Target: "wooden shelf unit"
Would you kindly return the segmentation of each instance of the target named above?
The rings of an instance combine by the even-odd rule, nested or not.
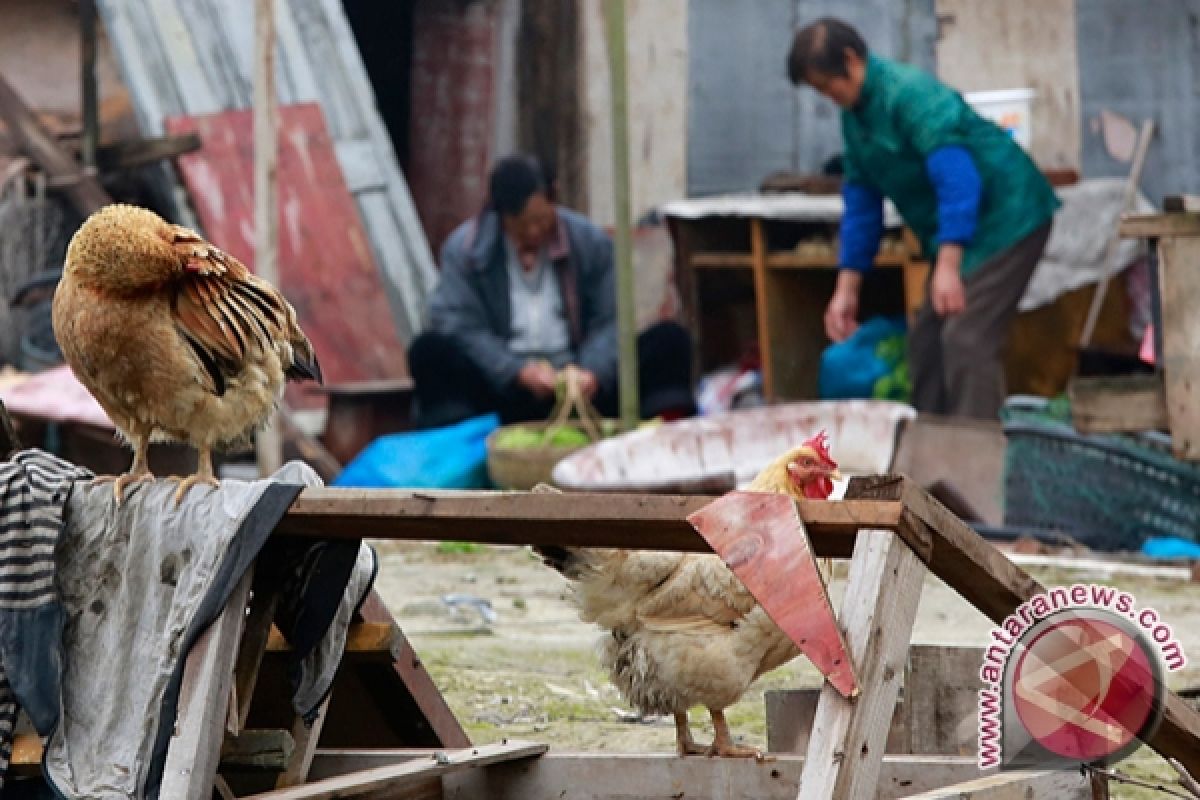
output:
[[[694,340],[694,369],[697,376],[737,360],[756,340],[762,363],[764,390],[768,400],[800,400],[817,398],[820,354],[829,343],[824,331],[823,313],[834,288],[838,261],[832,242],[838,222],[721,215],[694,218],[668,216],[675,247],[676,270],[687,323]],[[912,316],[923,301],[929,264],[920,259],[915,237],[905,230],[900,247],[886,243],[864,285],[860,319],[876,314]],[[815,240],[828,242],[828,255],[798,252],[796,247]]]

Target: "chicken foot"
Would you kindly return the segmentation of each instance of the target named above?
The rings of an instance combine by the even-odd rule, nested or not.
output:
[[[134,446],[134,459],[128,472],[118,476],[99,476],[94,479],[96,483],[103,483],[112,482],[115,500],[118,507],[122,505],[126,488],[132,485],[145,482],[153,482],[155,478],[148,465],[148,456],[149,436],[132,434],[130,437]]]
[[[201,446],[198,450],[198,463],[196,473],[182,478],[173,478],[169,480],[179,480],[179,485],[174,495],[176,509],[180,506],[184,497],[191,488],[199,484],[205,484],[215,488],[219,487],[219,481],[215,476],[212,463],[211,448]]]
[[[697,744],[693,739],[688,721],[688,716],[686,712],[674,712],[677,743],[677,751],[680,756],[708,754],[710,748]]]
[[[760,762],[773,760],[755,749],[735,745],[726,719],[723,710],[709,709],[714,729],[714,738],[712,746],[707,750],[707,755],[712,756],[744,758],[754,758]]]

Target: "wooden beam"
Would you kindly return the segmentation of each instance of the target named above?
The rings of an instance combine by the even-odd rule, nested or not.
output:
[[[374,589],[363,603],[360,614],[367,624],[385,624],[392,629],[392,647],[396,654],[393,663],[393,669],[404,685],[434,734],[444,747],[470,747],[472,743],[413,648]]]
[[[200,149],[202,145],[199,135],[195,133],[188,133],[144,139],[133,139],[100,146],[97,151],[97,166],[103,172],[117,172],[177,157]]]
[[[1125,216],[1121,221],[1119,230],[1122,237],[1129,238],[1162,238],[1175,236],[1192,237],[1200,236],[1200,212],[1190,211],[1186,212],[1173,212],[1158,214],[1136,215]]]
[[[1178,458],[1194,461],[1200,460],[1200,347],[1200,316],[1195,312],[1200,306],[1200,238],[1165,237],[1159,241],[1159,282],[1162,310],[1161,338],[1162,354],[1159,366],[1164,375],[1166,413],[1171,434],[1173,454]]]
[[[300,786],[253,795],[249,800],[332,800],[360,796],[372,792],[398,792],[407,787],[424,782],[428,779],[467,769],[477,768],[504,762],[538,757],[547,751],[546,745],[517,742],[487,745],[462,750],[437,752],[427,758],[413,759],[394,766],[385,766],[322,780]]]
[[[79,164],[62,149],[52,134],[41,125],[29,108],[6,80],[0,75],[0,118],[4,119],[11,134],[24,152],[38,164],[52,182],[77,178],[64,187],[64,192],[78,211],[86,216],[113,201],[94,176],[81,174]]]
[[[1092,800],[1091,780],[1077,770],[1053,770],[1049,771],[1029,771],[1009,772],[975,779],[964,783],[904,796],[905,800],[1027,800],[1031,798],[1052,798],[1056,800]]]
[[[83,169],[94,176],[97,165],[97,147],[99,139],[99,121],[97,80],[95,68],[97,44],[96,7],[95,0],[80,0],[79,6],[81,37],[81,116],[83,123],[83,135],[81,141],[81,158]]]
[[[1073,426],[1081,433],[1105,433],[1165,430],[1168,425],[1165,390],[1161,374],[1072,378],[1068,385]]]
[[[677,800],[681,798],[720,798],[724,800],[793,800],[799,788],[804,757],[779,753],[772,761],[760,763],[752,759],[681,757],[669,754],[565,753],[554,751],[534,760],[444,776],[443,781],[446,798],[487,798],[491,800],[562,800],[565,787],[571,800]],[[973,757],[885,756],[873,797],[895,798],[977,778],[983,775]],[[331,754],[330,759],[314,766],[321,771],[336,767],[338,756]],[[350,757],[361,764],[362,754]]]
[[[899,476],[852,478],[850,489],[860,496],[903,503],[906,523],[898,531],[936,575],[994,622],[1000,623],[1023,603],[1045,590],[1040,583],[1022,570],[909,479]],[[1167,691],[1162,722],[1147,743],[1162,756],[1178,758],[1191,772],[1200,772],[1200,714],[1176,694]]]
[[[710,548],[686,521],[686,517],[711,502],[711,497],[593,493],[536,494],[519,492],[465,492],[340,489],[304,489],[280,523],[277,534],[319,538],[372,538],[396,540],[454,540],[506,545],[597,546],[710,552]],[[818,557],[849,557],[857,531],[864,528],[893,528],[899,524],[902,510],[897,502],[852,501],[834,502],[806,500],[797,504]]]
[[[229,597],[225,609],[196,642],[187,656],[177,707],[175,730],[168,747],[159,796],[186,800],[210,800],[219,762],[232,683],[236,648],[240,638],[253,574],[247,572]]]
[[[264,653],[273,630],[273,621],[279,598],[275,582],[265,578],[266,572],[261,570],[257,573],[244,630],[238,652],[235,668],[235,696],[238,701],[236,717],[239,730],[246,725]]]
[[[297,747],[292,734],[288,731],[280,729],[253,729],[243,731],[236,737],[227,736],[222,744],[220,761],[222,768],[267,770],[283,770],[288,764]]]
[[[310,722],[299,716],[295,717],[292,733],[296,748],[276,783],[276,789],[286,789],[304,784],[308,779],[309,772],[329,707],[331,695],[327,695],[318,708],[315,715]]]
[[[395,627],[389,623],[354,623],[349,627],[344,652],[344,658],[360,657],[381,659],[391,662],[397,657],[396,646]],[[277,628],[271,628],[266,647],[267,652],[276,653],[288,652],[291,648]]]
[[[893,531],[868,530],[860,533],[851,563],[839,621],[843,628],[862,692],[855,700],[847,700],[828,682],[823,687],[809,743],[798,796],[799,800],[858,800],[875,796],[889,728],[892,721],[926,570],[910,547]]]

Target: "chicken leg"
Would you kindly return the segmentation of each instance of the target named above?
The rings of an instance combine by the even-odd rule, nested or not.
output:
[[[700,755],[708,753],[710,749],[698,744],[693,740],[686,712],[674,712],[677,742],[677,751],[680,756],[693,755]]]
[[[126,473],[118,476],[98,476],[94,482],[101,483],[112,482],[116,504],[119,508],[123,502],[125,490],[131,485],[154,480],[154,476],[148,467],[148,456],[149,436],[142,433],[130,433],[130,439],[134,447],[134,458],[130,468]]]
[[[211,447],[198,447],[198,463],[196,473],[179,479],[179,484],[174,495],[175,505],[178,508],[189,489],[198,484],[206,484],[215,488],[219,486],[219,481],[215,476],[212,463]]]
[[[709,756],[748,758],[754,758],[759,761],[767,760],[759,750],[735,745],[726,719],[723,710],[709,709],[714,729],[714,742],[707,752]]]

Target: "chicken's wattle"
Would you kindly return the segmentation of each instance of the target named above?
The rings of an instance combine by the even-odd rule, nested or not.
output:
[[[822,500],[827,499],[834,492],[834,482],[827,476],[821,476],[805,484],[804,489],[804,494],[806,498],[811,499]]]

